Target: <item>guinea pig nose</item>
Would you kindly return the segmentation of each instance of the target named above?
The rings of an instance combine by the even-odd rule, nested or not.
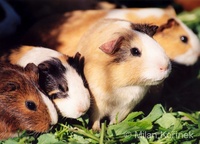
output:
[[[165,65],[163,65],[159,67],[160,71],[166,71],[170,69],[170,63],[169,63]]]

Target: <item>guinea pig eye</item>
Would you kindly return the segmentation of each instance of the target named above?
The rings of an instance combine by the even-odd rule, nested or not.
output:
[[[180,38],[182,42],[187,43],[188,41],[188,37],[186,36],[181,36]]]
[[[37,108],[35,103],[32,101],[26,101],[25,104],[28,109],[32,111],[36,111],[36,107]]]
[[[135,47],[130,49],[132,55],[135,56],[141,56],[141,53],[139,49]]]

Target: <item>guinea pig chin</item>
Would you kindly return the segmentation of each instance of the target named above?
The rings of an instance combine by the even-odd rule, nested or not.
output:
[[[69,96],[68,98],[56,99],[53,100],[58,110],[63,117],[70,118],[78,118],[86,113],[89,108],[90,104],[82,102],[79,102],[81,98],[78,100],[72,101],[74,100],[70,100]]]
[[[142,78],[142,83],[144,83],[144,85],[157,85],[164,81],[169,75],[171,71],[171,63],[169,63],[169,66],[164,70],[154,70],[143,73]]]

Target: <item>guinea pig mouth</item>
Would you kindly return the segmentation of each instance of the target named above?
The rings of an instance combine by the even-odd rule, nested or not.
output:
[[[154,83],[154,85],[157,85],[161,83],[166,79],[164,78],[160,80],[156,80]]]
[[[165,80],[165,77],[161,79],[159,79],[155,80],[157,79],[152,79],[148,81],[147,79],[146,84],[146,85],[150,85],[149,86],[153,85],[157,85],[161,83]]]

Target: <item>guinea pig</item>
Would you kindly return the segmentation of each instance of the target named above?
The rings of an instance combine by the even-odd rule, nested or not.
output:
[[[15,11],[8,3],[6,0],[0,0],[0,14],[1,12],[0,19],[0,39],[3,38],[4,38],[13,34],[14,34],[15,31],[16,33],[17,28],[20,24],[21,23],[21,19],[17,13]]]
[[[103,19],[98,22],[85,33],[78,44],[76,51],[80,52],[83,57],[85,58],[84,73],[90,89],[92,99],[90,113],[90,120],[92,124],[92,128],[95,130],[100,128],[100,120],[106,116],[110,118],[110,124],[122,121],[128,114],[144,97],[150,86],[159,84],[167,78],[171,70],[171,64],[169,59],[162,48],[152,37],[155,33],[158,27],[154,25],[142,24],[134,24],[125,20],[113,19]]]
[[[40,84],[48,96],[52,99],[56,106],[59,112],[63,117],[72,118],[77,118],[86,113],[90,106],[90,97],[89,90],[85,86],[85,82],[80,72],[82,71],[83,67],[80,62],[81,61],[81,57],[77,55],[74,57],[69,57],[54,50],[46,48],[27,46],[22,46],[17,49],[11,50],[11,52],[1,57],[2,61],[7,61],[13,64],[17,64],[24,67],[28,63],[32,63],[36,64],[39,68],[40,74]],[[81,69],[78,71],[79,67]],[[77,67],[76,69],[75,64]]]
[[[159,26],[154,36],[154,38],[164,49],[169,58],[177,63],[182,64],[187,66],[192,65],[196,62],[200,54],[200,42],[197,36],[182,22],[178,19],[174,10],[172,7],[169,7],[164,9],[158,8],[138,8],[124,9],[102,10],[93,10],[79,11],[75,11],[58,16],[53,16],[43,20],[32,27],[23,40],[23,43],[28,44],[39,45],[54,48],[58,51],[65,54],[72,55],[74,54],[73,49],[76,48],[78,42],[83,35],[88,29],[90,27],[96,23],[101,19],[106,18],[115,18],[122,19],[130,21],[134,23],[150,23]]]
[[[57,123],[58,118],[57,112],[53,104],[46,95],[39,90],[38,81],[38,70],[37,66],[33,64],[29,64],[23,68],[17,65],[13,65],[8,63],[2,63],[1,61],[0,65],[1,69],[0,70],[0,80],[1,78],[0,87],[0,139],[6,139],[10,137],[15,137],[21,132],[25,130],[32,131],[38,133],[45,132],[49,130],[51,126]]]

